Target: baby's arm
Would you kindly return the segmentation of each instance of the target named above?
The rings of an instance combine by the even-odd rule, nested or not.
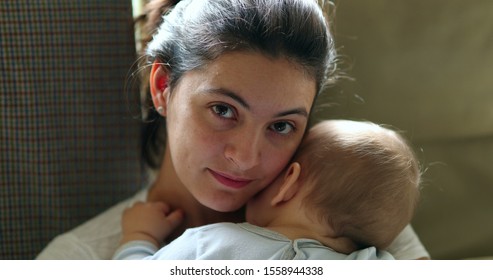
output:
[[[160,247],[161,242],[183,221],[184,216],[182,210],[177,210],[171,211],[168,205],[162,202],[138,202],[131,207],[125,210],[122,219],[122,239],[119,245],[122,245],[129,242],[138,240],[152,242],[156,247]]]

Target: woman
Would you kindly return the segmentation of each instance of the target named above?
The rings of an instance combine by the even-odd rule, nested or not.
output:
[[[164,155],[154,157],[156,165],[160,166],[155,180],[148,190],[141,191],[132,198],[119,204],[70,232],[56,238],[37,258],[44,259],[109,259],[118,245],[121,234],[120,222],[123,210],[137,201],[164,201],[167,205],[168,221],[177,227],[169,239],[174,239],[187,228],[217,222],[236,222],[244,220],[242,207],[250,198],[269,184],[286,166],[300,143],[308,124],[308,118],[317,95],[334,76],[335,54],[332,39],[320,7],[313,0],[250,0],[184,0],[175,5],[164,1],[153,1],[153,6],[165,14],[162,24],[147,48],[147,54],[150,71],[149,82],[152,101],[157,113],[166,119],[166,141],[156,147],[164,147]],[[405,259],[427,256],[424,247],[417,255],[406,255]],[[415,235],[410,238],[420,244]]]

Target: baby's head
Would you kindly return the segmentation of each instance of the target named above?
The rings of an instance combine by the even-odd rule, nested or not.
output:
[[[419,189],[421,172],[419,164],[412,150],[404,139],[396,132],[373,123],[342,120],[331,120],[321,122],[311,128],[293,159],[301,164],[300,182],[306,195],[303,200],[304,206],[314,213],[319,222],[328,224],[337,237],[348,237],[360,247],[374,246],[380,249],[386,248],[411,220],[415,210],[419,196]]]

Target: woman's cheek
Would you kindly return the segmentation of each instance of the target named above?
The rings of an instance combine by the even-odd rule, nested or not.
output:
[[[294,152],[294,151],[289,150],[285,151],[281,153],[278,152],[268,156],[266,160],[268,161],[267,166],[265,166],[265,170],[268,170],[269,177],[270,181],[274,180],[283,170],[288,164],[290,159],[292,156]]]

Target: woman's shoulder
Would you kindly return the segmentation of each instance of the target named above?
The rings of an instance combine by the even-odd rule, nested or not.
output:
[[[145,201],[147,197],[147,188],[138,192],[133,196],[115,205],[98,215],[75,228],[56,237],[49,243],[37,257],[37,259],[110,259],[118,245],[121,235],[121,217],[124,210],[138,201]]]

